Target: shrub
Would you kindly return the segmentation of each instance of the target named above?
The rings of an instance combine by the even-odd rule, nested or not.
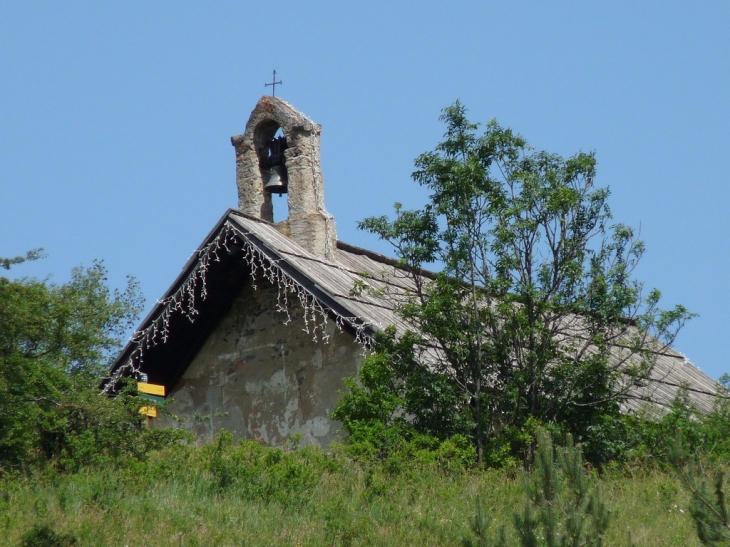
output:
[[[222,431],[210,446],[203,448],[208,454],[208,470],[210,474],[212,490],[216,493],[227,493],[239,496],[244,500],[269,502],[276,501],[286,506],[296,505],[306,500],[308,495],[319,483],[323,474],[333,470],[336,466],[332,456],[325,453],[320,449],[310,447],[291,451],[286,451],[279,448],[267,448],[254,441],[241,441],[236,443],[231,432]]]

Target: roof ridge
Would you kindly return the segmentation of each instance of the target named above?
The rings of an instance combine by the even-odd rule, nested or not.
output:
[[[338,240],[336,241],[337,248],[343,251],[359,255],[365,256],[377,262],[392,266],[402,270],[409,270],[408,266],[395,259],[379,253]],[[437,274],[436,272],[422,268],[418,268],[419,274],[429,278],[434,278]]]

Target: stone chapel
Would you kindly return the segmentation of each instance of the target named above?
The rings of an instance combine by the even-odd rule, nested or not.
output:
[[[149,398],[164,403],[165,412],[148,411],[154,425],[185,427],[202,438],[210,438],[223,428],[242,438],[256,439],[268,445],[280,444],[297,434],[305,444],[325,446],[342,435],[331,416],[345,378],[355,375],[374,332],[391,325],[408,328],[394,312],[394,301],[379,294],[403,294],[411,285],[392,259],[337,240],[334,219],[325,209],[323,177],[320,162],[320,126],[281,99],[263,96],[252,112],[243,133],[231,139],[235,152],[238,208],[226,211],[140,326],[114,363],[102,389],[112,393],[124,375],[138,378]],[[650,384],[638,390],[627,411],[648,401],[665,406],[685,384],[699,409],[710,410],[718,385],[671,348],[659,355]],[[287,195],[288,218],[274,224],[272,195]],[[365,281],[376,291],[352,291],[357,282]]]

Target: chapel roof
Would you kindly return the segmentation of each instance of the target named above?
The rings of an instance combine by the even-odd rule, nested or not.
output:
[[[151,381],[172,386],[181,376],[218,320],[227,309],[235,294],[248,282],[267,282],[278,286],[284,298],[297,299],[320,318],[335,321],[340,328],[350,332],[358,342],[368,345],[374,333],[393,324],[400,333],[410,327],[394,311],[397,302],[413,284],[413,280],[391,258],[338,241],[333,260],[316,256],[282,233],[272,223],[229,209],[217,223],[165,294],[154,306],[112,366],[110,377],[104,384],[105,389],[114,390],[120,377],[145,372]],[[711,411],[719,387],[716,382],[697,368],[685,356],[670,348],[663,348],[657,354],[657,362],[645,387],[633,387],[623,411],[636,411],[649,402],[665,407],[677,396],[681,387],[685,387],[693,403],[704,412]],[[324,338],[324,330],[314,321],[304,326],[314,338]],[[621,359],[622,349],[614,350],[615,359]],[[368,290],[356,290],[365,284]]]

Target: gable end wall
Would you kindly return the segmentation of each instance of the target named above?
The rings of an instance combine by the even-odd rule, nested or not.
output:
[[[302,331],[304,311],[296,300],[290,300],[291,323],[284,325],[286,314],[276,311],[277,288],[262,282],[255,290],[249,282],[234,301],[231,309],[214,330],[168,397],[167,409],[179,419],[163,415],[155,422],[160,426],[184,427],[202,439],[211,438],[222,429],[230,430],[237,438],[256,439],[268,445],[280,445],[294,435],[300,435],[303,443],[326,447],[334,440],[343,436],[339,430],[340,424],[330,419],[330,415],[337,403],[346,378],[355,374],[362,359],[363,350],[349,333],[339,331],[332,321],[328,321],[325,332],[329,337],[328,343],[313,341],[312,335]]]

